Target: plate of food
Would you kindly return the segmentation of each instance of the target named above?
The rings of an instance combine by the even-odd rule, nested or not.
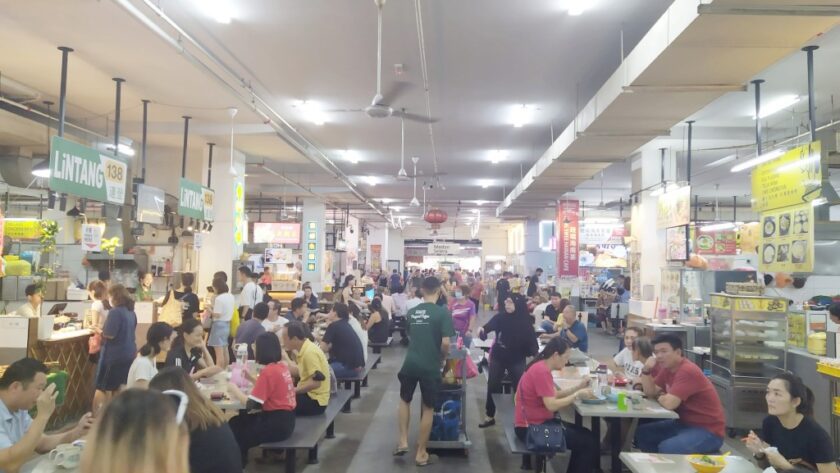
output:
[[[765,244],[763,248],[762,255],[762,260],[764,264],[770,264],[774,262],[776,254],[776,247],[772,244]]]
[[[791,249],[791,259],[792,263],[797,263],[797,264],[806,262],[807,258],[807,248],[808,242],[805,240],[798,240],[793,242]]]
[[[697,238],[696,242],[698,249],[704,251],[710,251],[714,248],[715,242],[713,237],[709,235],[701,235]]]
[[[774,235],[776,230],[776,226],[775,217],[769,216],[764,218],[763,233],[763,237],[770,237]]]
[[[780,235],[786,235],[790,232],[791,222],[791,218],[790,214],[782,214],[779,218],[779,231]]]
[[[687,459],[688,463],[699,473],[718,473],[726,467],[726,457],[722,455],[706,455],[697,454],[693,455],[689,455]]]

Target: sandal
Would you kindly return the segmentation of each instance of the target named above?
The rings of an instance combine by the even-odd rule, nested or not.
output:
[[[392,455],[398,457],[404,456],[409,451],[408,447],[398,447],[393,451]]]
[[[433,464],[437,462],[438,460],[437,456],[429,454],[428,458],[423,462],[415,461],[417,467],[425,467]]]
[[[479,424],[478,427],[482,429],[493,426],[496,424],[495,419],[489,419]]]

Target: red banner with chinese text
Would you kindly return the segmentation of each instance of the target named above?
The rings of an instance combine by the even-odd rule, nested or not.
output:
[[[557,261],[557,269],[559,277],[578,277],[579,255],[579,217],[580,207],[578,201],[560,201],[557,207]]]

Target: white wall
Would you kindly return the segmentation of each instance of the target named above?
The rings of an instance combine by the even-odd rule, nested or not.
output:
[[[379,228],[368,225],[370,234],[367,236],[366,261],[366,270],[371,269],[372,271],[372,260],[371,245],[381,245],[380,261],[382,269],[386,268],[388,254],[389,230],[384,222],[380,224],[377,224]]]
[[[400,270],[404,269],[405,263],[405,253],[404,238],[401,230],[388,229],[388,241],[387,256],[385,266],[387,266],[387,260],[398,260],[400,263]]]

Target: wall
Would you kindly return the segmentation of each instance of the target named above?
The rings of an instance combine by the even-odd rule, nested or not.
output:
[[[386,223],[382,222],[382,223],[377,222],[375,227],[369,224],[368,226],[369,232],[367,239],[367,246],[366,250],[367,254],[366,262],[367,266],[364,270],[374,270],[373,265],[371,247],[374,245],[381,245],[380,261],[382,269],[386,268],[388,254],[389,230]]]
[[[386,265],[388,260],[398,260],[400,263],[400,270],[403,271],[405,264],[405,251],[404,238],[401,230],[390,229],[388,233],[388,242]]]
[[[532,274],[538,268],[544,269],[544,275],[552,275],[556,274],[556,265],[557,257],[555,251],[546,251],[541,248],[539,244],[539,220],[534,219],[530,219],[525,222],[525,254],[524,256],[525,274]]]

